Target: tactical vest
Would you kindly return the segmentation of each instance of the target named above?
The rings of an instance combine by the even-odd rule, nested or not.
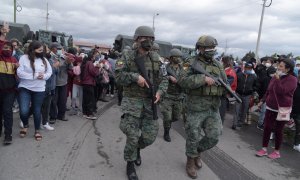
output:
[[[153,52],[150,52],[145,59],[144,65],[149,78],[151,83],[153,83],[157,90],[157,87],[161,81],[160,76],[160,62],[158,58],[154,55],[153,56]],[[140,87],[137,83],[133,83],[129,86],[124,86],[123,89],[124,94],[125,94],[130,97],[151,97],[150,90],[149,88],[145,87]],[[127,59],[126,63],[128,73],[129,72],[136,73],[140,74],[135,62],[134,63],[135,54],[132,54],[129,59]],[[133,53],[135,53],[134,50]]]
[[[205,85],[201,87],[200,88],[191,90],[189,94],[199,96],[222,96],[224,92],[224,88],[222,86],[218,86],[214,85],[210,86]],[[216,62],[208,63],[204,62],[201,60],[197,60],[200,64],[207,72],[216,77],[221,77],[219,78],[223,79],[221,72],[221,66],[218,66]],[[196,74],[197,74],[197,72],[193,72]]]
[[[170,81],[169,82],[167,92],[168,94],[173,95],[177,95],[181,94],[182,90],[180,86],[177,84],[175,84]],[[169,70],[173,71],[173,73],[177,76],[174,78],[178,79],[179,73],[177,73],[176,72],[173,67],[170,66],[172,65],[168,65]],[[179,72],[183,69],[182,68],[181,66],[177,67],[179,68]]]

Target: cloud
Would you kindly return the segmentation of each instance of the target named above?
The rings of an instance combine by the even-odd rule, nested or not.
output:
[[[220,51],[227,49],[227,53],[231,53],[235,56],[241,56],[250,50],[254,51],[256,46],[257,35],[262,7],[262,0],[231,0],[227,1],[217,0],[191,0],[187,1],[181,0],[154,0],[150,1],[142,0],[126,0],[122,1],[112,0],[74,0],[72,1],[62,0],[58,2],[49,1],[49,29],[64,32],[68,34],[72,34],[75,39],[84,39],[93,42],[105,43],[111,45],[118,34],[133,35],[135,28],[141,25],[147,25],[152,27],[154,13],[160,13],[155,18],[155,29],[156,39],[167,41],[176,44],[182,44],[193,47],[199,37],[204,34],[209,34],[215,37],[219,43]],[[300,54],[300,22],[299,0],[275,0],[271,6],[265,9],[265,13],[259,55],[263,56],[267,54],[293,52],[293,54]],[[17,22],[29,24],[32,30],[45,29],[46,23],[46,0],[18,0],[18,2],[23,8],[21,12],[17,13]],[[13,10],[12,1],[3,1],[0,10],[1,19],[12,21],[13,17],[12,10]]]

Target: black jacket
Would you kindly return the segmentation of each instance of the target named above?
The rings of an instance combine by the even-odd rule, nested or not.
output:
[[[240,95],[252,95],[257,89],[256,84],[257,86],[257,78],[255,74],[253,74],[245,75],[245,74],[241,72],[237,74],[237,88],[236,92]]]
[[[293,104],[292,115],[296,115],[300,114],[300,85],[298,82],[297,87],[294,93],[293,98]]]

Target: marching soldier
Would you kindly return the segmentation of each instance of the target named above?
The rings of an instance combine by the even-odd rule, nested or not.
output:
[[[177,82],[179,77],[183,70],[182,63],[182,52],[178,49],[173,48],[170,52],[170,63],[166,66],[166,70],[168,75],[169,83],[166,95],[165,95],[163,100],[161,104],[161,111],[163,116],[164,136],[164,140],[171,143],[171,139],[169,133],[171,127],[171,123],[175,121],[183,119],[182,118],[182,109],[183,93],[181,88],[178,84]]]
[[[157,117],[155,117],[156,105],[160,98],[166,90],[169,81],[160,73],[160,63],[158,53],[151,51],[151,50],[155,36],[152,28],[145,26],[140,26],[135,30],[134,39],[136,48],[123,53],[122,57],[116,62],[116,82],[123,87],[123,97],[121,109],[124,114],[121,119],[120,126],[121,131],[125,134],[127,138],[124,150],[124,158],[127,163],[127,175],[129,180],[137,180],[138,178],[136,173],[134,164],[140,167],[142,160],[141,162],[140,150],[150,145],[155,141],[158,131],[158,124]]]
[[[196,72],[193,68],[194,63],[203,67],[207,72],[216,77],[220,77],[226,83],[226,76],[223,68],[219,62],[214,59],[216,52],[217,40],[211,36],[201,36],[196,44],[196,48],[199,52],[197,56],[193,57],[189,60],[189,66],[183,75],[179,79],[178,84],[182,87],[188,89],[187,98],[187,119],[185,123],[185,130],[187,135],[186,142],[186,154],[187,158],[186,169],[187,174],[193,179],[197,178],[197,172],[196,170],[201,168],[202,164],[200,156],[201,153],[213,147],[217,144],[219,135],[220,135],[222,127],[221,119],[219,114],[220,98],[226,90],[221,86],[217,86],[213,78],[207,76]],[[202,128],[205,134],[203,138],[201,135],[201,130]]]

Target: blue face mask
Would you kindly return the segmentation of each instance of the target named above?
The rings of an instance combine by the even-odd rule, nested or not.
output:
[[[245,70],[244,73],[248,75],[253,73],[252,72],[251,70],[250,70]]]

